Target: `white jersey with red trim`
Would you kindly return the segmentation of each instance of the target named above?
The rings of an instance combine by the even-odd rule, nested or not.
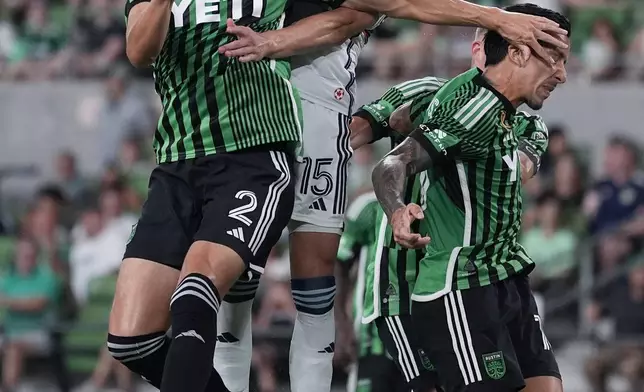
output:
[[[351,115],[355,108],[354,106],[356,89],[356,82],[355,71],[360,54],[373,30],[382,23],[385,17],[380,17],[375,24],[363,32],[337,46],[314,51],[301,55],[292,57],[292,72],[291,81],[298,90],[302,99],[321,105],[331,110],[348,115]]]

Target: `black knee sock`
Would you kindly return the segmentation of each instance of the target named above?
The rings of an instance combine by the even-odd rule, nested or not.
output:
[[[205,392],[212,373],[217,373],[213,368],[213,359],[216,340],[217,315],[220,299],[216,288],[208,278],[200,274],[189,274],[177,287],[171,301],[172,329],[173,340],[169,350],[164,370],[161,386],[161,392]],[[220,392],[217,390],[208,390],[208,392]]]
[[[130,337],[124,337],[112,335],[108,335],[108,349],[114,358],[118,360],[135,373],[139,375],[156,388],[160,389],[165,364],[168,351],[172,340],[166,336],[166,332],[158,332],[152,334]],[[212,371],[206,390],[208,392],[217,392],[221,391],[228,392],[220,376],[216,371]]]

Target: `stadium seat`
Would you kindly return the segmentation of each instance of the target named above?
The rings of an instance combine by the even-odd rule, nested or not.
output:
[[[91,280],[88,300],[79,310],[78,319],[66,333],[64,345],[67,356],[66,360],[70,373],[77,375],[92,373],[96,364],[99,352],[105,344],[110,310],[116,286],[116,276],[109,276],[98,278]]]

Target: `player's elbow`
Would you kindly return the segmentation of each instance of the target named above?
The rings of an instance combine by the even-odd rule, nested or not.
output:
[[[134,67],[139,68],[146,68],[150,66],[153,62],[153,57],[145,54],[144,52],[134,47],[128,45],[126,49],[126,54],[130,62]]]
[[[375,23],[376,17],[368,13],[344,7],[341,7],[331,12],[335,13],[328,27],[333,33],[329,39],[331,45],[337,45],[367,29]]]

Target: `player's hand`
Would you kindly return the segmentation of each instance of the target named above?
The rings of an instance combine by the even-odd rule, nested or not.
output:
[[[226,33],[237,36],[237,40],[231,42],[222,46],[218,49],[219,53],[223,54],[227,57],[233,57],[237,58],[242,62],[249,62],[261,60],[269,55],[273,42],[269,40],[261,34],[245,26],[237,26],[232,19],[228,19]]]
[[[569,46],[564,42],[556,37],[566,36],[567,31],[563,29],[555,22],[547,18],[519,13],[506,12],[504,11],[499,21],[497,31],[512,44],[523,47],[527,50],[531,49],[539,57],[550,64],[555,64],[552,58],[545,50],[538,41],[540,40],[560,48],[566,48]]]
[[[430,242],[430,237],[422,237],[420,234],[411,232],[411,225],[415,220],[424,219],[424,214],[422,209],[418,204],[411,203],[394,211],[390,220],[390,224],[392,228],[394,240],[403,247],[413,249],[417,249],[422,248]]]

